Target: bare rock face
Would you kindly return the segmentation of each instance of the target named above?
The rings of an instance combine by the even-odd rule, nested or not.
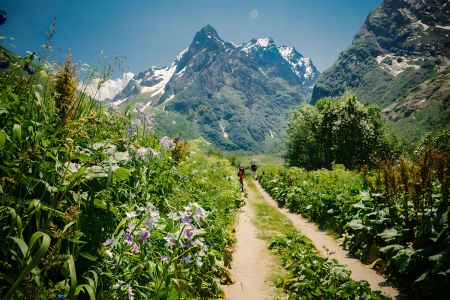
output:
[[[450,2],[446,0],[385,0],[380,6],[370,13],[361,29],[354,38],[351,45],[341,53],[334,65],[320,76],[313,90],[311,104],[315,103],[322,97],[336,97],[348,90],[354,91],[362,101],[379,104],[390,121],[400,121],[405,118],[421,118],[415,113],[424,110],[436,110],[442,121],[437,122],[436,127],[445,127],[444,121],[448,119],[450,112],[448,105],[449,92],[448,88],[450,67]],[[420,114],[423,116],[433,114],[429,112]],[[422,131],[419,127],[417,134]]]

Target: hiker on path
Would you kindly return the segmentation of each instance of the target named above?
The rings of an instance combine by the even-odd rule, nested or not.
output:
[[[244,189],[244,185],[243,181],[245,173],[244,165],[242,163],[239,168],[239,170],[237,175],[239,178],[239,179],[241,186],[241,190],[243,193]]]
[[[252,178],[254,180],[256,180],[256,174],[257,168],[256,161],[254,158],[251,162],[251,166]]]

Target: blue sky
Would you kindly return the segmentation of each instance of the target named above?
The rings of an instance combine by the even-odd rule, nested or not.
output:
[[[315,65],[322,71],[331,66],[342,49],[348,46],[354,36],[358,31],[370,11],[380,4],[382,0],[180,0],[21,0],[0,0],[0,9],[7,10],[8,23],[0,27],[0,35],[15,38],[15,51],[21,55],[27,50],[39,50],[45,38],[45,34],[53,17],[57,18],[56,31],[52,45],[67,49],[71,49],[75,60],[90,63],[99,61],[101,55],[125,55],[131,72],[141,72],[153,65],[160,66],[169,64],[181,50],[187,47],[198,30],[205,25],[210,24],[215,27],[222,39],[231,42],[240,43],[248,41],[254,37],[271,36],[278,45],[293,46],[304,55],[312,58]]]

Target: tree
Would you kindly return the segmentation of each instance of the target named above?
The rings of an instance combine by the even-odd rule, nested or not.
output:
[[[366,106],[359,102],[354,94],[347,93],[337,99],[325,98],[320,100],[315,107],[307,105],[301,105],[294,111],[288,124],[287,150],[285,158],[290,165],[300,166],[309,169],[324,167],[330,168],[333,163],[343,164],[347,167],[353,167],[374,162],[376,158],[385,158],[393,153],[390,149],[389,136],[385,131],[386,126],[379,109],[373,105]]]

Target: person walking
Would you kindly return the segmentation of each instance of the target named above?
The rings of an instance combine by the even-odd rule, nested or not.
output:
[[[256,161],[254,158],[251,162],[251,167],[252,179],[255,180],[256,180],[256,174],[257,168]]]
[[[243,193],[244,189],[244,184],[243,182],[245,174],[245,169],[243,164],[241,164],[239,168],[238,174],[236,175],[240,178],[239,179],[241,186],[241,190]]]

